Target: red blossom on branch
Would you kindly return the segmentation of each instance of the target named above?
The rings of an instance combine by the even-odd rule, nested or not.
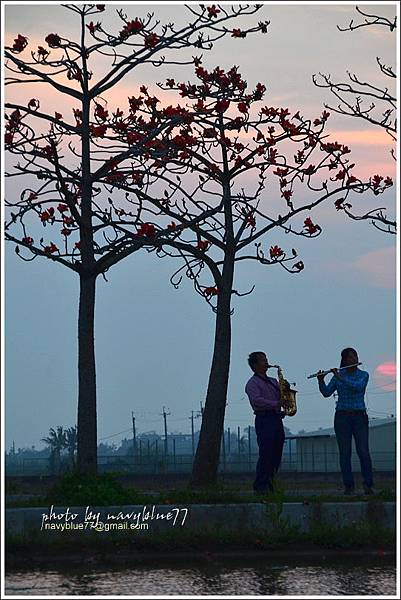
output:
[[[209,18],[217,18],[218,14],[221,12],[220,9],[217,8],[216,5],[214,5],[207,7],[207,9]]]
[[[57,252],[58,250],[57,246],[52,242],[51,241],[50,245],[45,246],[44,248],[44,252],[48,254],[51,254]]]
[[[219,294],[219,289],[216,287],[206,287],[203,292],[204,296],[205,296],[208,298],[215,296]]]
[[[17,38],[14,39],[14,43],[12,47],[15,53],[19,53],[23,51],[28,44],[28,38],[20,34],[18,34]]]
[[[245,38],[247,34],[243,31],[240,29],[233,29],[231,38],[232,37],[235,38]]]
[[[45,40],[49,46],[49,47],[53,48],[57,48],[60,47],[61,43],[61,38],[57,35],[59,34],[53,34],[53,33],[46,36]]]
[[[151,238],[155,236],[156,232],[156,230],[153,224],[145,223],[143,223],[137,232],[138,237],[139,236]]]
[[[304,226],[308,233],[312,235],[313,234],[319,231],[321,231],[321,229],[319,225],[313,224],[313,223],[310,217],[306,218],[304,222]]]
[[[276,246],[271,246],[269,251],[270,255],[270,258],[273,260],[278,258],[283,255],[284,255],[284,252],[283,251],[279,246],[275,245]]]
[[[154,48],[158,43],[160,39],[156,34],[153,33],[146,36],[144,44],[146,48]]]
[[[125,39],[129,37],[131,35],[135,35],[139,33],[144,29],[144,25],[142,21],[137,18],[135,18],[135,19],[126,24],[122,30],[119,35],[121,39]]]

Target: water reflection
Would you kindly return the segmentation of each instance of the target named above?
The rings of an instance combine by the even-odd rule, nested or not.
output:
[[[10,595],[100,595],[221,595],[306,595],[394,595],[396,591],[396,580],[395,567],[391,565],[350,567],[340,565],[328,566],[297,566],[279,565],[273,566],[257,564],[250,568],[230,567],[221,561],[212,565],[184,569],[176,568],[154,568],[144,567],[120,570],[97,570],[85,571],[81,569],[62,571],[53,570],[9,573],[6,579],[6,593]]]

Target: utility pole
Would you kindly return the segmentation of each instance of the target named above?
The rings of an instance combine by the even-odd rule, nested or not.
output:
[[[163,411],[162,415],[164,420],[164,437],[165,435],[164,444],[164,451],[166,457],[168,453],[168,446],[167,427],[167,416],[168,416],[172,413],[166,413],[165,408],[163,405]]]
[[[137,451],[136,430],[135,417],[133,411],[132,414],[132,419],[133,437],[133,455],[135,458]]]
[[[192,455],[193,457],[195,452],[195,448],[194,429],[194,411],[191,411],[191,418],[190,416],[191,422],[191,429],[192,447]]]

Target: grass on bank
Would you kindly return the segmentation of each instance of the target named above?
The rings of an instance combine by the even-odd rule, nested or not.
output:
[[[67,473],[61,477],[50,489],[47,494],[26,500],[6,501],[7,507],[48,506],[52,504],[56,506],[107,506],[157,504],[219,504],[264,502],[268,503],[299,502],[307,503],[326,502],[388,501],[395,501],[395,493],[389,489],[382,490],[373,496],[335,496],[322,492],[312,496],[288,494],[282,484],[278,483],[274,493],[256,495],[252,492],[244,493],[218,485],[200,490],[193,490],[188,487],[174,490],[145,493],[133,487],[123,486],[114,474],[101,474],[90,476],[73,473]]]

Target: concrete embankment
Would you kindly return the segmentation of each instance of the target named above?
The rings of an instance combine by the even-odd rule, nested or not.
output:
[[[162,534],[174,531],[182,531],[205,534],[209,531],[216,533],[239,533],[241,530],[260,534],[272,532],[280,528],[293,527],[298,533],[308,533],[317,526],[338,528],[367,525],[392,531],[396,529],[396,502],[359,502],[285,503],[281,504],[267,503],[169,505],[144,505],[93,507],[58,507],[12,508],[6,509],[6,535],[9,539],[16,538],[20,540],[66,540],[75,537],[79,538],[106,533],[119,538],[127,538],[136,535]]]

